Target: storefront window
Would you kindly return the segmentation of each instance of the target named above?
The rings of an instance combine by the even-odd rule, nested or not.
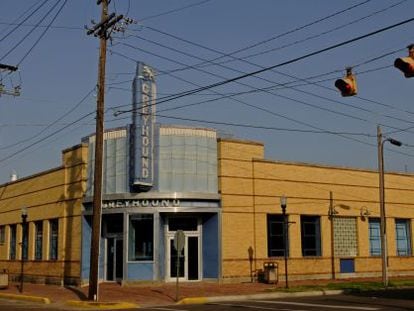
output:
[[[153,214],[138,214],[136,215],[131,215],[129,218],[129,244],[128,261],[146,261],[153,260],[153,240],[154,236],[153,221]]]

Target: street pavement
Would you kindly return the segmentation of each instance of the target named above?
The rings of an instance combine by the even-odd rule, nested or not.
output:
[[[414,310],[414,295],[409,299],[400,298],[378,297],[374,293],[363,295],[345,295],[302,297],[275,299],[257,299],[237,301],[230,301],[193,305],[172,305],[152,306],[140,308],[132,308],[127,310],[158,311],[227,311],[244,310],[247,311],[267,311],[271,310],[290,311],[315,311],[335,310],[348,311],[346,310],[365,311],[390,310],[391,311]],[[14,311],[31,310],[47,310],[51,311],[64,310],[75,310],[67,305],[52,304],[54,305],[41,305],[28,302],[14,302],[0,299],[0,310]],[[114,309],[105,309],[108,310],[116,310]]]

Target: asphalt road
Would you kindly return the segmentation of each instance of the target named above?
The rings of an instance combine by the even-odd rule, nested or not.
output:
[[[249,311],[267,311],[271,310],[290,311],[309,311],[314,310],[323,311],[327,310],[332,311],[336,310],[345,311],[349,310],[364,311],[389,310],[414,310],[414,289],[404,295],[397,298],[384,296],[380,297],[374,293],[361,295],[347,295],[325,296],[283,299],[265,300],[256,300],[229,302],[208,303],[204,305],[176,305],[153,307],[134,309],[144,311],[154,310],[163,311],[234,311],[238,310]],[[20,310],[46,310],[53,311],[70,309],[64,306],[50,305],[42,305],[18,301],[4,300],[0,300],[0,310],[11,311]]]

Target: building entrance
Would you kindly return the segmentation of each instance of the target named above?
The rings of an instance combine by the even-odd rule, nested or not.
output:
[[[106,240],[106,281],[121,281],[123,277],[123,239],[118,237],[107,237]]]
[[[166,243],[167,256],[166,257],[166,277],[167,281],[175,281],[178,273],[179,279],[185,281],[196,281],[201,279],[201,237],[199,227],[199,222],[198,218],[186,217],[175,217],[169,219]],[[177,230],[183,230],[185,235],[185,245],[180,257],[177,257],[177,252],[174,246],[174,235]],[[177,272],[177,260],[180,260],[179,269]]]

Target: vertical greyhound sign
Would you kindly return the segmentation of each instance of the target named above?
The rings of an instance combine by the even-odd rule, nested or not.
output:
[[[154,131],[156,104],[156,87],[154,70],[150,67],[142,63],[137,63],[137,69],[133,84],[133,111],[132,116],[133,120],[130,133],[131,137],[131,162],[131,170],[132,184],[144,190],[148,190],[153,186],[154,154]]]

